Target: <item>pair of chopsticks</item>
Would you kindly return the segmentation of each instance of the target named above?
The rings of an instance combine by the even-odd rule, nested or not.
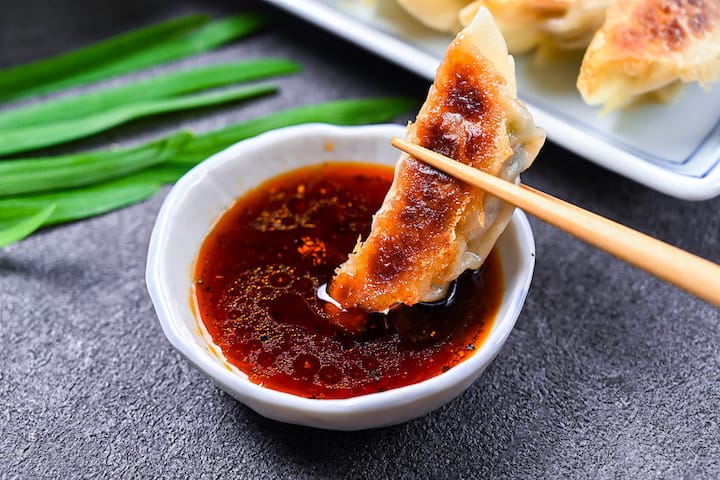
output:
[[[395,137],[391,142],[393,146],[434,167],[454,177],[479,188],[570,234],[708,302],[720,307],[720,266],[714,263],[598,215],[522,184],[516,185],[399,138]]]

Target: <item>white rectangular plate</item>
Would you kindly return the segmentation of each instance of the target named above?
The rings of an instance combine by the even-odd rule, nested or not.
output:
[[[668,105],[644,105],[625,111],[601,116],[598,109],[584,105],[575,87],[578,61],[538,66],[531,57],[521,56],[517,60],[518,90],[539,124],[546,130],[551,140],[602,166],[664,193],[688,200],[704,200],[720,194],[720,87],[708,92],[694,84],[686,87],[677,101]],[[365,0],[266,0],[363,47],[430,80],[451,38],[423,27],[398,9],[391,0],[372,1]]]

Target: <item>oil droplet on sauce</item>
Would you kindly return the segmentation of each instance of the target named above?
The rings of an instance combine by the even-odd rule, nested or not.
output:
[[[248,375],[251,381],[269,388],[311,398],[345,398],[383,391],[415,383],[445,372],[470,355],[487,337],[500,304],[503,280],[498,258],[493,252],[479,271],[465,273],[458,279],[454,300],[446,304],[398,308],[388,315],[367,314],[367,327],[362,334],[350,334],[333,327],[327,320],[323,300],[317,297],[318,289],[332,278],[334,269],[344,261],[360,236],[367,237],[373,213],[380,207],[392,180],[393,169],[385,166],[355,163],[329,163],[296,170],[269,180],[240,198],[221,218],[204,241],[196,265],[193,290],[201,318],[213,340],[230,362]]]

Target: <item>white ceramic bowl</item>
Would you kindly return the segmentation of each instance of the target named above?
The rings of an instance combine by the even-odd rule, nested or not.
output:
[[[311,124],[273,131],[239,143],[215,155],[195,168],[178,181],[164,202],[153,230],[148,255],[146,275],[147,286],[165,335],[174,347],[225,391],[261,415],[284,422],[334,430],[355,430],[392,425],[420,416],[444,404],[465,390],[481,373],[497,354],[513,327],[524,302],[534,268],[534,241],[526,217],[518,210],[495,246],[499,251],[505,281],[502,305],[487,340],[469,358],[442,374],[422,382],[384,392],[337,400],[310,399],[272,390],[250,382],[245,374],[228,364],[217,346],[212,344],[201,322],[192,311],[190,297],[194,261],[205,236],[222,213],[246,190],[280,173],[303,166],[330,161],[361,161],[394,165],[399,153],[389,143],[391,136],[404,136],[404,128],[397,125],[350,127]]]

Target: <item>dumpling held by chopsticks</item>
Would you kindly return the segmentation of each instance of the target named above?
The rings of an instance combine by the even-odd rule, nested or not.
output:
[[[329,294],[344,307],[383,312],[399,304],[411,305],[443,298],[449,284],[465,270],[479,268],[510,219],[513,207],[446,175],[423,163],[403,154],[396,167],[395,178],[382,206],[375,216],[371,233],[338,269],[329,287]],[[514,65],[501,34],[488,11],[483,7],[468,27],[461,31],[449,47],[415,123],[408,126],[407,138],[415,143],[510,181],[515,181],[521,171],[530,165],[544,141],[544,132],[535,126],[529,113],[516,96]]]

